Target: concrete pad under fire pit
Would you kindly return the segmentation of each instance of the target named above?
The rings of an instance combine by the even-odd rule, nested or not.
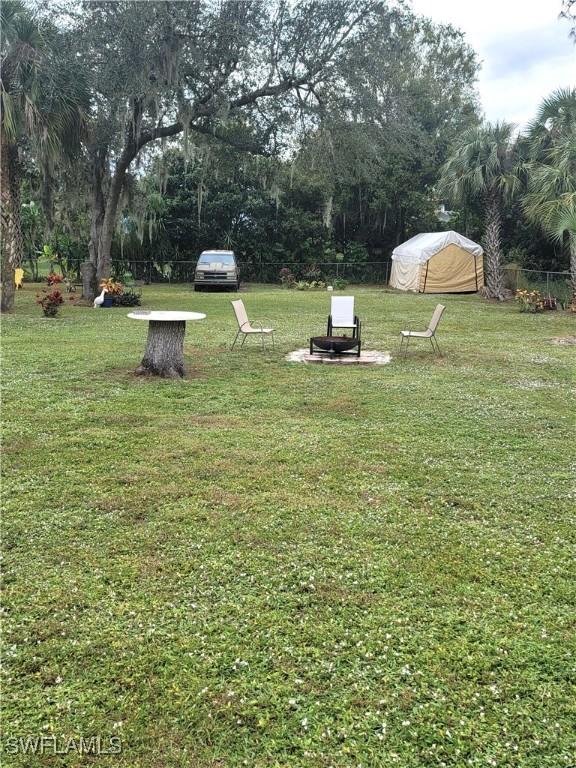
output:
[[[362,364],[383,365],[388,364],[391,360],[391,355],[387,352],[375,350],[366,351],[362,351],[359,357],[355,355],[344,355],[310,354],[309,349],[299,349],[288,354],[285,359],[290,362],[297,362],[336,365],[364,365]]]

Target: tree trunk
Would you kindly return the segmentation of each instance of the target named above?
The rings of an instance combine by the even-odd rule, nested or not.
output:
[[[97,277],[98,282],[111,277],[111,250],[112,242],[117,216],[119,203],[124,183],[126,171],[128,164],[124,168],[120,163],[113,177],[111,183],[102,226],[98,252]]]
[[[154,375],[169,378],[180,378],[186,376],[183,354],[183,347],[186,325],[184,321],[169,322],[159,321],[150,321],[146,348],[144,356],[140,365],[134,372],[139,375]]]
[[[0,312],[8,312],[13,308],[14,304],[15,289],[14,268],[10,265],[9,250],[9,246],[7,234],[4,223],[4,215],[3,218],[3,224],[1,263],[1,273],[2,291],[0,303]]]
[[[31,255],[28,257],[28,261],[32,277],[32,282],[39,282],[38,269],[38,260]]]
[[[493,190],[485,197],[485,229],[483,243],[486,260],[486,286],[485,293],[486,297],[502,300],[505,295],[501,253],[501,215],[498,194]]]
[[[334,199],[332,193],[324,200],[323,215],[323,225],[329,232],[332,231],[333,225],[333,209]]]
[[[44,239],[45,243],[49,243],[54,227],[53,187],[52,185],[54,176],[53,170],[46,164],[42,164],[42,207],[45,218]]]
[[[91,164],[92,190],[90,208],[90,239],[88,244],[89,260],[94,267],[94,274],[92,282],[85,286],[83,280],[83,292],[91,286],[92,294],[83,294],[83,298],[93,299],[97,291],[96,272],[99,260],[99,252],[101,245],[102,229],[106,210],[104,186],[108,171],[107,164],[107,157],[108,147],[92,148],[90,152]]]
[[[93,263],[89,261],[81,264],[80,268],[82,283],[82,298],[84,299],[93,300],[97,292],[96,267]]]
[[[18,166],[18,145],[7,143],[2,135],[1,144],[1,169],[0,173],[2,237],[1,267],[2,295],[0,303],[0,312],[10,311],[13,307],[15,291],[14,270],[22,264],[24,251],[24,244],[21,221],[20,196]]]

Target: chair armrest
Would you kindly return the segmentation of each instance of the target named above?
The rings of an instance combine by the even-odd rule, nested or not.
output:
[[[264,322],[256,321],[252,324],[258,326],[259,326],[261,330],[263,330],[265,326],[265,322],[266,323],[270,326],[270,329],[272,329],[272,322],[269,318],[265,317],[261,318]]]

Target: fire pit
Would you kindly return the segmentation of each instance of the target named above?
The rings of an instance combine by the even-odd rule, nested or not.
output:
[[[355,337],[341,336],[319,336],[310,338],[310,354],[319,354],[326,353],[332,355],[354,354],[359,357],[360,355],[360,339]],[[358,350],[352,353],[348,351],[354,349]]]

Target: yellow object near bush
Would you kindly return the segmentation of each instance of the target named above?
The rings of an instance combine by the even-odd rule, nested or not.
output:
[[[24,274],[24,270],[21,268],[16,268],[15,271],[14,276],[16,290],[22,288],[23,284]]]

